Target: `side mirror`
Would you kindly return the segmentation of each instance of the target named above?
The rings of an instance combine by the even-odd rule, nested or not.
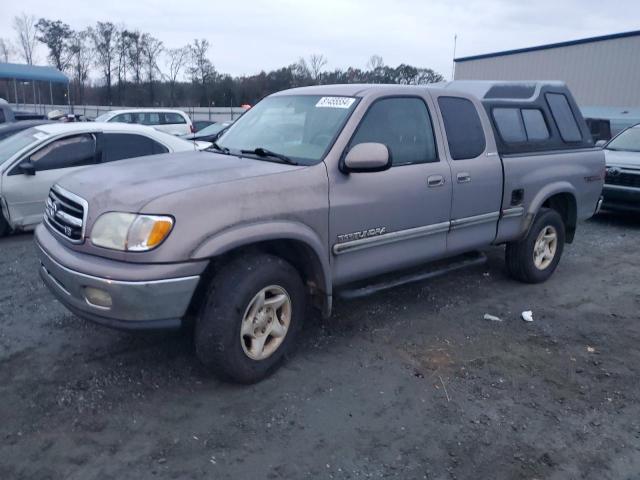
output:
[[[349,150],[344,160],[344,172],[377,172],[386,170],[390,168],[392,164],[391,156],[387,146],[380,143],[362,143],[356,145]]]
[[[32,160],[26,160],[22,162],[18,165],[18,166],[21,172],[26,175],[32,176],[36,174],[36,169],[34,165],[31,161]]]
[[[601,148],[605,146],[608,142],[605,140],[598,140],[595,144],[595,146]]]

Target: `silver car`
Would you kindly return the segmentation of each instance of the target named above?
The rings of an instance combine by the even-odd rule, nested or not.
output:
[[[157,154],[189,151],[208,147],[208,142],[196,143],[190,142],[146,126],[102,123],[74,123],[70,124],[48,124],[27,129],[0,142],[0,237],[10,231],[31,229],[41,221],[48,193],[52,185],[64,175],[89,166],[135,157]]]
[[[603,190],[604,202],[603,207],[610,210],[634,212],[640,212],[640,123],[623,131],[605,145],[606,171],[605,185]]]

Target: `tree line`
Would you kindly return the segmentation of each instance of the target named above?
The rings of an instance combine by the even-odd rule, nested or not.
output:
[[[278,69],[247,76],[234,76],[217,71],[210,57],[211,46],[207,39],[195,39],[192,43],[176,48],[167,47],[163,41],[150,34],[110,22],[101,22],[82,30],[76,30],[63,21],[36,17],[24,13],[13,18],[14,40],[0,38],[0,61],[8,62],[17,59],[28,64],[35,64],[36,45],[42,44],[46,47],[49,64],[66,73],[71,78],[71,101],[76,104],[94,104],[148,106],[234,106],[246,103],[254,104],[268,94],[292,87],[322,84],[357,83],[423,84],[443,81],[443,76],[429,68],[421,68],[403,64],[393,67],[386,65],[380,55],[371,56],[365,68],[327,69],[328,60],[323,54],[313,54]]]

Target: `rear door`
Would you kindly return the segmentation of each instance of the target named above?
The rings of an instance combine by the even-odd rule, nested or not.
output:
[[[434,129],[432,119],[433,106],[427,94],[411,96],[387,96],[367,101],[366,110],[343,154],[359,143],[373,142],[385,144],[389,149],[393,163],[391,169],[380,172],[344,173],[336,166],[330,170],[330,231],[334,284],[339,285],[380,273],[415,265],[445,254],[451,197],[450,169],[447,160],[440,155],[441,138]]]
[[[40,148],[26,157],[21,159],[11,168],[6,172],[3,181],[3,195],[6,201],[12,224],[24,227],[34,225],[41,221],[49,190],[54,183],[63,176],[85,167],[96,163],[96,137],[92,134],[79,134],[55,140]],[[21,169],[19,164],[25,161],[30,161],[35,169],[35,175],[28,174]]]
[[[101,162],[104,163],[117,161],[125,159],[170,152],[167,148],[152,139],[142,135],[121,133],[103,133],[100,138]]]
[[[443,132],[446,137],[446,155],[451,166],[452,176],[452,186],[451,227],[447,240],[447,252],[451,254],[459,253],[489,245],[495,238],[500,212],[503,187],[502,164],[492,135],[489,121],[479,102],[461,95],[434,94],[439,111]]]

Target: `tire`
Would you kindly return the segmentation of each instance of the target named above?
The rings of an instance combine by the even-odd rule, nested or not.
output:
[[[302,326],[306,307],[306,292],[300,276],[294,267],[281,258],[265,254],[252,254],[247,256],[235,258],[221,268],[212,280],[197,319],[194,333],[196,355],[205,366],[220,378],[233,382],[249,384],[261,380],[271,374],[292,351]],[[263,310],[258,309],[262,300],[266,302]],[[262,338],[264,346],[261,351],[260,345]]]
[[[565,226],[560,214],[555,210],[543,208],[536,217],[526,237],[517,242],[508,243],[506,247],[506,266],[508,274],[514,279],[527,283],[540,283],[546,281],[554,272],[560,260],[565,245]],[[541,247],[548,242],[547,249]],[[546,240],[542,240],[543,232]],[[551,239],[555,234],[555,241]]]
[[[10,233],[10,227],[8,223],[5,219],[3,214],[1,210],[0,211],[0,238],[4,237]]]

